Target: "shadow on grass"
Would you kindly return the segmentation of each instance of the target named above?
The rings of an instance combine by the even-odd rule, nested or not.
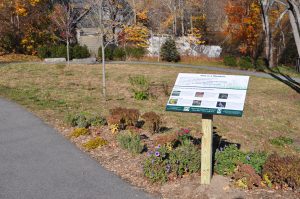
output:
[[[298,93],[300,93],[300,83],[298,82],[288,75],[281,73],[279,70],[277,71],[274,70],[269,68],[268,71],[264,72],[266,73],[273,77],[274,78],[285,84],[294,90]]]

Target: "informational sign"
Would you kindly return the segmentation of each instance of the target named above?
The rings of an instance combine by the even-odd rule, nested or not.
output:
[[[220,115],[225,115],[242,117],[243,112],[245,99],[249,80],[249,76],[222,75],[214,74],[200,74],[180,73],[177,78],[166,108],[167,111],[187,112],[198,113]]]

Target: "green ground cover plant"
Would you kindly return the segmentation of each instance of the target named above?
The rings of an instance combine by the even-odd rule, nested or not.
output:
[[[105,118],[101,116],[97,115],[93,115],[89,113],[85,112],[81,112],[83,113],[71,114],[70,113],[65,116],[65,122],[69,125],[73,127],[83,128],[87,128],[91,126],[103,126],[107,124],[107,122]]]
[[[280,146],[290,145],[293,144],[293,140],[294,139],[290,138],[284,136],[280,136],[272,139],[270,139],[270,143],[273,145]]]
[[[129,82],[131,85],[131,91],[133,92],[134,96],[135,99],[140,100],[148,100],[149,98],[149,92],[150,82],[145,76],[141,75],[136,75],[138,76],[130,76],[129,78]]]
[[[261,174],[262,168],[267,158],[267,154],[263,152],[254,152],[246,153],[239,150],[237,146],[233,144],[232,144],[228,146],[226,146],[216,151],[215,158],[216,163],[215,164],[215,170],[218,174],[225,175],[229,175],[233,174],[233,173],[236,168],[239,163],[248,164],[252,166],[258,174]]]

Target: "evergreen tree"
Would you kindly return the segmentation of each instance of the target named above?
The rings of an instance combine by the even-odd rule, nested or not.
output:
[[[178,51],[176,47],[175,41],[173,39],[169,38],[170,39],[167,39],[165,43],[162,45],[161,50],[161,57],[163,61],[173,62],[177,62],[180,61],[180,56]]]

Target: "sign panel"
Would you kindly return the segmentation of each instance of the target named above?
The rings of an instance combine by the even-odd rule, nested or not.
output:
[[[243,113],[245,99],[249,80],[249,76],[222,75],[214,74],[200,74],[180,73],[177,78],[166,108],[167,111],[187,112],[209,114],[223,115],[236,116],[241,117]]]

